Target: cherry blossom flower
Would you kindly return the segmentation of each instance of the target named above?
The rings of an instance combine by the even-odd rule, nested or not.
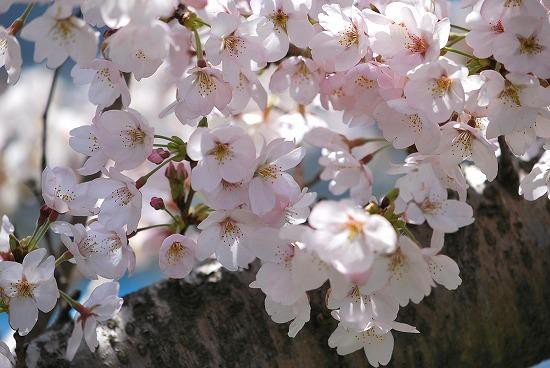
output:
[[[368,273],[357,276],[353,275],[351,280],[344,276],[331,277],[331,287],[327,302],[327,307],[336,310],[332,312],[344,327],[361,330],[367,330],[371,325],[373,320],[382,320],[387,321],[394,320],[397,316],[399,308],[399,304],[397,300],[383,289],[368,294],[361,292],[361,284],[364,283],[364,279],[368,279]]]
[[[351,126],[374,124],[373,115],[376,106],[383,102],[383,99],[379,92],[378,83],[379,72],[377,67],[371,63],[360,63],[346,72],[343,88],[345,96],[353,96],[354,102],[352,106],[346,106],[344,109],[343,121]],[[396,97],[402,96],[400,92]]]
[[[288,224],[297,225],[305,222],[309,216],[310,212],[310,207],[314,202],[318,194],[314,192],[308,192],[308,188],[304,187],[300,193],[290,198],[279,198],[273,210],[267,214],[262,216],[261,218],[264,223],[273,226],[281,226]]]
[[[453,166],[459,164],[464,160],[471,160],[486,175],[488,180],[491,181],[495,178],[498,170],[498,165],[495,153],[497,147],[486,139],[482,130],[480,127],[475,127],[459,122],[448,122],[442,129],[442,136],[440,145],[436,151],[440,156],[440,162],[445,166]]]
[[[508,3],[497,0],[484,0],[481,6],[480,11],[483,16],[490,14],[502,14],[502,18],[509,18],[528,15],[539,16],[544,13],[544,9],[540,1],[513,1]]]
[[[395,249],[397,236],[393,227],[386,219],[379,215],[371,215],[348,200],[338,202],[334,201],[321,201],[312,209],[309,219],[309,223],[317,232],[314,246],[319,255],[324,261],[333,265],[339,272],[348,274],[364,272],[369,269],[376,254],[386,254],[391,252]]]
[[[358,63],[363,57],[367,55],[369,42],[366,33],[366,23],[360,11],[355,7],[348,8],[349,12],[345,9],[341,8],[339,4],[327,4],[322,7],[323,13],[319,14],[319,23],[324,30],[313,37],[310,42],[309,46],[311,49],[313,60],[326,71],[346,71]]]
[[[52,69],[60,66],[69,56],[79,64],[84,65],[92,61],[96,54],[99,33],[89,26],[84,20],[71,16],[72,8],[61,4],[54,4],[41,16],[30,21],[23,29],[21,33],[21,37],[35,43],[34,60],[37,63],[47,59],[47,66]]]
[[[9,241],[10,235],[14,233],[15,229],[8,217],[9,216],[3,215],[2,218],[2,222],[0,228],[0,253],[10,252],[10,248]]]
[[[495,50],[495,41],[502,37],[504,33],[504,28],[502,20],[499,16],[499,13],[492,13],[487,14],[488,18],[483,17],[479,12],[473,11],[468,14],[466,18],[466,24],[471,29],[466,36],[465,41],[473,50],[473,54],[477,57],[482,58],[487,58],[494,54]]]
[[[419,152],[424,153],[431,153],[438,147],[441,134],[438,124],[430,120],[422,113],[410,108],[404,100],[394,100],[389,103],[382,103],[378,105],[374,113],[374,117],[382,130],[384,136],[387,140],[392,142],[394,147],[400,149],[406,148],[414,144]]]
[[[550,191],[550,153],[546,150],[545,152],[534,166],[530,173],[521,180],[519,188],[519,194],[524,196],[525,199],[531,201],[536,200]]]
[[[444,233],[433,231],[431,242],[431,246],[422,249],[422,253],[428,264],[429,269],[433,279],[437,283],[442,285],[449,290],[455,290],[463,282],[459,276],[459,268],[455,261],[445,255],[440,254],[444,241]]]
[[[417,329],[404,323],[393,322],[376,323],[370,328],[364,331],[355,331],[344,327],[340,323],[329,339],[329,346],[337,349],[338,354],[343,355],[349,354],[355,351],[363,348],[369,362],[374,368],[380,365],[387,365],[390,361],[394,345],[394,339],[391,330],[412,333],[418,333]]]
[[[183,76],[185,72],[191,64],[192,54],[193,56],[192,43],[192,32],[188,29],[180,24],[177,20],[173,20],[168,24],[170,28],[170,36],[172,41],[170,45],[169,52],[166,59],[167,66],[173,76],[179,79]]]
[[[196,242],[189,237],[179,234],[173,234],[163,240],[159,253],[159,263],[161,271],[170,278],[183,278],[191,272],[195,263]]]
[[[447,190],[440,183],[428,166],[422,168],[428,175],[418,176],[422,181],[416,185],[423,190],[417,191],[405,210],[407,222],[415,224],[422,224],[425,220],[436,231],[444,233],[450,233],[455,232],[461,227],[471,224],[474,220],[472,216],[473,212],[472,208],[464,202],[448,198]],[[406,180],[411,180],[410,175]]]
[[[404,91],[409,106],[422,112],[430,119],[435,122],[440,123],[449,119],[454,111],[461,111],[464,106],[465,98],[463,86],[463,81],[468,75],[468,71],[466,67],[460,66],[446,58],[442,57],[435,61],[425,63],[419,66],[408,75],[410,79],[405,86]]]
[[[126,110],[110,110],[101,113],[94,118],[95,131],[103,154],[115,162],[115,168],[119,170],[127,170],[135,168],[144,162],[153,149],[154,133],[154,129],[147,124],[141,114],[131,108]]]
[[[101,108],[106,108],[113,104],[116,99],[120,96],[123,107],[127,108],[130,103],[130,95],[128,87],[124,78],[117,66],[111,61],[103,59],[95,59],[87,65],[75,65],[71,71],[71,75],[77,84],[90,84],[88,95],[89,101]]]
[[[278,198],[289,198],[296,193],[300,192],[299,186],[290,174],[285,172],[299,164],[305,155],[305,151],[303,147],[296,148],[294,143],[283,139],[275,139],[266,145],[261,152],[257,162],[253,177],[249,185],[249,195],[251,210],[258,215],[263,215],[271,211],[275,206]]]
[[[88,230],[81,224],[71,225],[67,223],[57,222],[52,225],[52,229],[56,232],[60,233],[62,242],[73,256],[78,270],[88,279],[95,280],[99,276],[110,279],[118,279],[122,277],[127,269],[132,273],[135,266],[135,255],[132,249],[128,244],[126,234],[123,229],[111,230],[101,223],[97,222],[91,223]]]
[[[499,61],[505,66],[508,71],[518,73],[533,73],[542,78],[550,78],[550,25],[547,17],[540,17],[538,13],[536,16],[519,16],[511,18],[506,18],[503,20],[504,28],[503,34],[493,42],[495,59]]]
[[[505,79],[497,72],[481,72],[486,76],[488,75],[486,84],[488,104],[487,111],[487,117],[489,121],[487,128],[487,138],[493,138],[517,131],[521,131],[531,126],[536,121],[539,114],[543,113],[548,116],[547,106],[550,106],[550,90],[541,86],[537,78],[532,76],[514,73],[507,74]]]
[[[230,211],[220,210],[211,212],[206,219],[199,224],[197,228],[201,230],[197,243],[197,258],[201,260],[205,259],[213,254],[215,254],[218,261],[226,268],[231,271],[235,271],[241,268],[247,268],[249,263],[253,261],[255,257],[250,251],[249,239],[254,230],[257,225],[257,217],[248,210],[242,209],[228,210]]]
[[[17,38],[12,35],[4,28],[0,26],[0,67],[4,66],[8,76],[7,83],[13,86],[19,79],[22,64],[21,49]]]
[[[420,248],[412,240],[405,236],[400,236],[397,243],[397,246],[393,252],[387,255],[380,255],[374,260],[368,280],[363,286],[362,291],[368,293],[379,290],[386,286],[387,292],[398,300],[401,306],[406,306],[410,300],[414,303],[418,303],[426,296],[430,294],[432,283],[432,278],[426,261],[423,256]]]
[[[248,203],[248,183],[238,182],[233,184],[222,179],[220,183],[213,190],[209,192],[204,191],[202,192],[205,197],[205,202],[212,208],[218,210],[227,210],[236,208],[244,204]]]
[[[141,216],[142,202],[142,195],[136,186],[136,184],[133,180],[122,174],[114,169],[110,169],[107,173],[109,179],[101,179],[96,182],[92,189],[99,198],[104,198],[99,210],[99,222],[112,229],[116,229],[126,227],[127,234],[134,232],[137,228]]]
[[[53,167],[55,168],[46,167],[42,175],[42,195],[46,205],[59,213],[64,213],[69,212],[73,215],[80,216],[85,216],[92,215],[96,213],[95,205],[98,198],[93,195],[92,186],[92,182],[84,183],[78,183],[75,175],[72,169],[64,167]]]
[[[381,55],[386,59],[389,66],[395,71],[404,75],[410,70],[423,63],[437,60],[441,49],[446,45],[450,31],[450,21],[446,18],[439,21],[437,16],[416,6],[400,2],[394,2],[387,5],[384,10],[384,14],[389,20],[387,26],[380,31],[375,33],[372,45],[373,51]]]
[[[76,171],[83,175],[90,175],[102,170],[102,169],[107,163],[109,159],[103,150],[103,147],[99,140],[96,125],[92,124],[93,125],[84,125],[71,130],[69,133],[70,134],[69,143],[72,149],[87,156],[89,156],[81,168]]]
[[[288,89],[291,97],[298,103],[305,105],[311,103],[319,91],[319,82],[321,77],[318,66],[310,59],[300,56],[287,58],[280,64],[272,75],[270,81],[270,91],[277,93],[281,93]]]
[[[0,342],[0,365],[1,367],[10,368],[15,367],[16,364],[15,359],[8,346],[4,341]]]
[[[256,275],[256,279],[250,286],[254,288],[259,288],[275,302],[290,306],[294,304],[302,297],[304,292],[318,288],[325,282],[328,276],[328,266],[316,255],[307,249],[302,249],[297,245],[279,237],[279,230],[272,228],[264,228],[255,232],[251,240],[254,245],[251,249],[263,262]]]
[[[83,310],[75,316],[75,322],[73,331],[67,343],[66,359],[72,360],[78,349],[83,338],[89,348],[93,353],[99,344],[97,339],[96,328],[98,322],[104,322],[114,317],[120,310],[123,303],[123,299],[117,296],[119,292],[119,282],[108,282],[100,285],[94,289],[89,297],[82,305],[85,308],[86,314],[82,314]]]
[[[27,335],[34,326],[38,318],[38,310],[48,314],[56,305],[59,294],[57,287],[57,283],[54,277],[55,262],[55,258],[51,256],[46,257],[46,249],[40,248],[27,254],[23,260],[22,264],[9,261],[0,262],[0,272],[2,276],[0,284],[3,289],[5,294],[9,297],[9,321],[12,328],[18,331],[19,335],[23,336]]]
[[[263,86],[254,72],[244,70],[240,72],[239,77],[238,84],[233,86],[232,94],[232,98],[226,109],[222,112],[225,114],[237,114],[243,112],[252,98],[260,109],[263,110],[267,107],[267,100],[268,98],[267,93]]]
[[[181,123],[196,126],[200,118],[211,113],[215,106],[221,112],[231,102],[232,94],[230,85],[224,81],[221,72],[217,69],[209,67],[201,68],[197,67],[190,70],[188,76],[178,84],[177,100],[169,106],[161,113],[161,117],[173,111]]]
[[[204,46],[208,59],[213,65],[217,65],[221,63],[221,68],[224,80],[232,85],[237,85],[239,82],[241,71],[250,71],[252,60],[261,64],[264,57],[262,49],[257,38],[253,34],[254,25],[252,21],[242,22],[242,17],[238,14],[221,12],[216,15],[213,21],[213,26],[211,30],[210,35]]]
[[[284,323],[291,322],[289,326],[288,336],[294,338],[297,334],[310,319],[310,315],[311,309],[307,295],[306,293],[292,305],[287,305],[275,302],[268,296],[266,296],[265,303],[265,310],[275,323]]]
[[[314,33],[314,29],[309,21],[307,3],[301,0],[251,0],[250,5],[252,10],[253,16],[258,18],[256,26],[256,31],[264,46],[265,50],[265,57],[268,62],[278,61],[286,55],[288,51],[290,42],[298,47],[303,48],[307,46]]]
[[[112,61],[124,72],[132,73],[138,81],[139,79],[150,77],[159,67],[168,53],[171,42],[170,37],[170,28],[164,23],[160,21],[151,21],[150,23],[142,24],[131,24],[120,29],[107,39],[108,45],[108,54]]]
[[[193,170],[191,174],[191,179],[193,187],[197,190],[212,191],[219,185],[222,180],[231,183],[238,183],[245,180],[249,180],[253,173],[256,154],[256,150],[252,140],[243,129],[237,126],[231,125],[210,130],[206,128],[199,128],[190,136],[187,148],[187,153],[192,160],[198,161],[197,166]]]

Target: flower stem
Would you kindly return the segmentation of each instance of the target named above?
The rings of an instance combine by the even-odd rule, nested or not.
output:
[[[170,224],[157,224],[155,225],[148,226],[146,227],[139,228],[134,232],[136,233],[147,230],[160,227],[168,227],[172,225]]]
[[[29,3],[26,7],[21,15],[12,23],[8,29],[8,33],[15,35],[20,31],[24,24],[34,5],[34,3]]]
[[[161,135],[159,135],[155,134],[154,137],[155,138],[167,140],[174,143],[180,143],[173,139],[173,138]]]
[[[166,208],[164,208],[164,211],[173,219],[176,224],[180,223],[179,222],[177,218]]]
[[[197,63],[200,64],[204,59],[202,45],[199,34],[197,28],[193,28],[193,30],[195,41],[195,45],[197,57]]]
[[[441,50],[448,52],[451,52],[467,57],[471,59],[479,59],[473,55],[466,52],[449,47],[445,47]]]
[[[461,30],[465,32],[470,32],[470,30],[464,27],[459,26],[457,25],[451,24],[451,28],[453,28]]]
[[[457,36],[451,41],[447,44],[447,47],[453,46],[455,44],[466,38],[465,34],[460,36]]]
[[[71,252],[67,250],[67,251],[64,252],[60,257],[56,259],[55,264],[56,267],[65,261],[70,259],[74,257],[73,256]]]

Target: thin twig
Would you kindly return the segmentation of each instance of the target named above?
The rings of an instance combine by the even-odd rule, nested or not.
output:
[[[52,81],[50,87],[46,104],[42,117],[42,145],[41,170],[41,174],[46,167],[47,163],[47,132],[48,126],[47,122],[49,112],[53,99],[53,97],[57,83],[58,78],[61,67],[59,67],[54,70]]]

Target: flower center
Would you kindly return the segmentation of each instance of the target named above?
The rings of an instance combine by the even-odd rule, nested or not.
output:
[[[145,61],[147,59],[147,55],[145,53],[142,49],[138,49],[135,54],[136,58],[141,61]]]
[[[180,261],[187,253],[187,249],[184,245],[179,242],[175,242],[170,245],[170,246],[166,254],[167,260],[169,264],[174,264]]]
[[[285,32],[287,32],[287,26],[288,16],[282,9],[278,9],[270,17],[275,27],[284,31]]]
[[[399,273],[405,262],[405,257],[402,252],[400,248],[396,248],[398,249],[389,257],[391,257],[390,262],[388,267],[390,272],[395,273],[393,274]]]
[[[199,71],[195,74],[197,74],[196,82],[195,82],[198,86],[198,90],[199,94],[203,97],[205,97],[209,95],[215,91],[217,87],[215,82],[214,81],[210,76],[210,75],[202,71]]]
[[[114,88],[114,84],[112,78],[109,68],[101,68],[97,73],[98,79],[101,81],[106,83],[109,87],[110,88]]]
[[[3,38],[0,38],[0,55],[4,55],[7,49],[7,39]]]
[[[345,226],[345,227],[348,232],[348,238],[351,242],[352,241],[356,238],[361,234],[362,234],[363,228],[363,223],[351,217],[348,217],[348,221]]]
[[[238,56],[241,52],[240,53],[240,48],[244,46],[244,41],[240,38],[234,35],[230,35],[230,36],[224,38],[223,43],[223,45],[224,49],[228,51],[231,56]]]
[[[227,159],[227,158],[232,156],[232,152],[231,147],[228,143],[217,143],[215,147],[210,151],[210,153],[218,162],[222,162]]]
[[[277,179],[279,172],[280,171],[276,165],[261,165],[256,171],[256,175],[259,176],[265,180],[271,180],[272,182],[276,179]]]
[[[124,206],[128,205],[130,203],[134,196],[130,190],[125,186],[116,190],[112,193],[111,197],[117,205],[121,207]]]
[[[67,41],[70,39],[74,43],[74,38],[73,29],[74,27],[72,23],[71,18],[62,19],[57,21],[52,30],[52,36],[55,41]]]
[[[243,234],[239,226],[230,218],[226,218],[221,224],[222,232],[221,236],[224,242],[229,246],[233,245],[233,243],[238,243]]]
[[[535,36],[531,36],[526,38],[519,36],[518,35],[518,40],[520,44],[520,45],[519,49],[521,54],[525,54],[531,56],[541,53],[544,49],[545,47],[539,43],[538,44],[538,40]]]
[[[523,1],[524,0],[505,0],[504,6],[507,7],[518,7],[522,5]]]
[[[404,46],[413,53],[418,53],[422,55],[424,55],[426,52],[429,46],[427,42],[423,37],[413,34],[408,33],[408,37],[410,41]]]
[[[374,80],[372,80],[363,75],[359,75],[354,81],[354,83],[358,86],[362,88],[369,89],[373,89],[377,87],[377,82]]]
[[[76,198],[76,194],[71,190],[69,190],[63,191],[61,187],[57,185],[54,189],[54,193],[56,197],[66,202],[68,202],[72,201]]]
[[[522,106],[521,100],[519,96],[519,91],[518,87],[510,83],[507,83],[506,87],[502,90],[498,96],[498,98],[502,100],[502,102],[506,104],[510,107],[514,107],[518,108]]]
[[[17,283],[15,285],[16,290],[19,297],[32,297],[33,295],[33,291],[36,287],[36,285],[28,282],[29,281],[25,279],[23,276],[23,279]]]
[[[408,123],[409,127],[416,131],[416,132],[420,132],[422,129],[422,120],[418,114],[411,114],[413,115],[408,115]]]
[[[425,199],[421,204],[420,206],[423,212],[427,213],[431,213],[435,212],[441,208],[441,203],[435,202],[430,201],[429,199]]]
[[[492,23],[490,28],[493,32],[498,33],[502,33],[504,32],[504,28],[502,24],[501,20],[499,20],[495,23],[493,25]]]
[[[351,47],[353,45],[358,45],[359,43],[359,32],[357,27],[355,24],[351,24],[353,25],[348,26],[344,31],[340,32],[340,37],[338,43],[342,46],[346,47],[347,48]]]
[[[432,95],[441,97],[447,93],[447,92],[450,88],[452,84],[452,81],[448,76],[444,75],[435,81],[435,82],[432,87]]]
[[[145,132],[138,128],[134,127],[126,131],[126,137],[123,137],[123,143],[124,141],[126,147],[133,147],[139,144],[140,145],[144,144],[145,138]],[[122,137],[123,133],[121,133]]]

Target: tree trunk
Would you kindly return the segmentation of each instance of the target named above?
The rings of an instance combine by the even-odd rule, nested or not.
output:
[[[420,336],[395,332],[395,347],[390,367],[525,367],[550,357],[550,208],[550,201],[545,198],[535,202],[529,202],[519,197],[502,181],[488,186],[482,196],[471,190],[468,202],[473,206],[476,219],[474,224],[446,237],[444,252],[457,261],[461,270],[462,284],[454,293],[438,286],[420,305],[410,305],[400,311],[398,320],[415,325],[421,332]],[[260,367],[348,367],[369,366],[362,351],[341,358],[327,344],[327,339],[337,323],[323,305],[324,291],[311,293],[312,312],[310,321],[294,340],[286,336],[288,326],[273,323],[264,310],[262,293],[247,286],[254,277],[250,270],[238,274],[226,272],[197,276],[195,284],[170,279],[127,296],[120,315],[98,328],[99,350],[93,355],[83,343],[73,362],[69,364],[63,358],[66,342],[74,324],[65,322],[31,342],[27,350],[27,362],[30,367]],[[424,227],[415,231],[425,245],[429,234]]]

